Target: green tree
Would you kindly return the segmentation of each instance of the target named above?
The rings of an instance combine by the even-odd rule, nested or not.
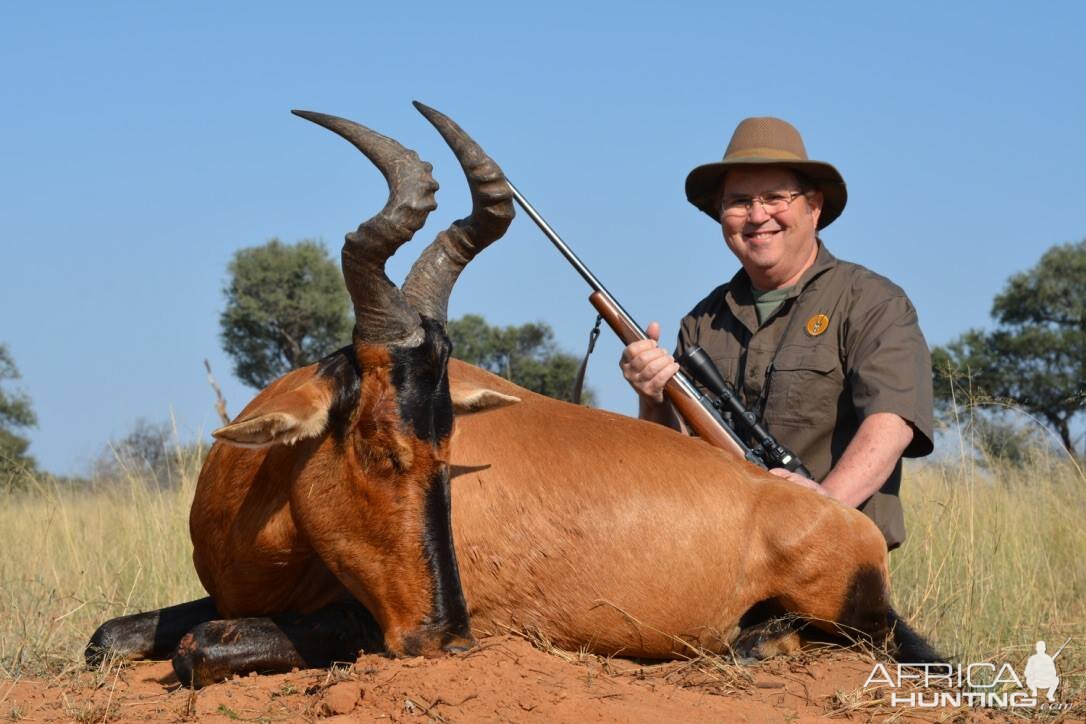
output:
[[[7,391],[0,386],[0,487],[8,487],[17,484],[23,476],[36,470],[36,461],[26,453],[30,443],[18,433],[19,430],[32,427],[37,424],[37,418],[32,408],[30,399],[21,390]],[[0,385],[6,381],[20,379],[20,374],[6,345],[0,343]]]
[[[349,299],[339,266],[331,259],[325,245],[308,239],[290,246],[272,238],[265,245],[238,250],[228,267],[229,278],[224,290],[226,305],[219,321],[224,349],[234,359],[237,378],[255,388],[261,388],[292,369],[311,363],[350,342],[352,322]]]
[[[453,345],[453,356],[486,369],[530,390],[558,399],[570,400],[573,383],[581,361],[557,349],[552,329],[545,323],[530,323],[518,326],[499,327],[488,325],[482,316],[470,314],[448,323],[448,333]],[[582,395],[582,403],[593,404],[594,394],[586,387]]]
[[[1056,433],[1065,447],[1074,454],[1076,448],[1071,434],[1073,419],[1086,409],[1086,240],[1049,248],[1035,267],[1012,276],[993,302],[992,315],[997,324],[993,331],[970,330],[945,346],[932,349],[937,397],[944,408],[953,398],[1000,406],[1016,406],[1045,421]]]

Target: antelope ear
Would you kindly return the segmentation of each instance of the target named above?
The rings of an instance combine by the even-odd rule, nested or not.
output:
[[[461,416],[499,408],[515,404],[521,401],[518,397],[501,393],[491,389],[464,382],[453,381],[450,385],[450,393],[452,400],[454,414]]]
[[[326,380],[317,378],[296,388],[277,393],[273,392],[267,400],[258,400],[251,410],[246,410],[232,423],[212,432],[213,437],[228,444],[251,448],[261,448],[279,444],[293,444],[300,440],[319,436],[325,430],[333,397]]]

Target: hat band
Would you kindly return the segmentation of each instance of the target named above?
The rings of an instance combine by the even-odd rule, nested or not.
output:
[[[762,147],[739,150],[728,154],[724,158],[725,161],[744,158],[766,158],[779,160],[800,161],[807,161],[808,159],[792,152],[779,149]]]

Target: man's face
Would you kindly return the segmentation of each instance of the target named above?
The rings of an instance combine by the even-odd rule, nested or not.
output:
[[[740,261],[757,289],[767,290],[779,288],[796,283],[804,270],[812,263],[817,252],[816,229],[822,205],[822,194],[816,190],[792,198],[792,194],[802,190],[795,174],[785,169],[770,167],[753,167],[731,169],[726,176],[723,189],[721,209],[721,224],[726,243]],[[755,201],[749,211],[742,208],[742,201],[754,198],[769,199],[782,197],[791,199],[782,209],[775,211],[766,208],[764,204]]]

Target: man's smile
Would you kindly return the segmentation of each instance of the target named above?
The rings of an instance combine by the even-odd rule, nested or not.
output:
[[[768,240],[781,231],[781,229],[773,229],[771,230],[762,230],[742,233],[745,241],[752,242],[766,241]]]

